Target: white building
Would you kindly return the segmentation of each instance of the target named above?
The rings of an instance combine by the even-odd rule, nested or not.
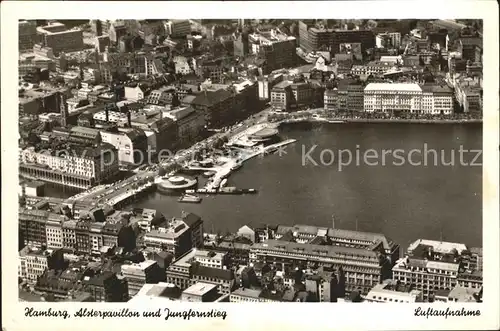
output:
[[[457,279],[459,272],[459,263],[427,260],[419,258],[412,258],[406,257],[397,261],[392,270],[393,272],[393,280],[407,285],[411,284],[415,285],[415,289],[422,291],[423,299],[426,300],[433,297],[437,290],[452,290],[457,284]]]
[[[145,91],[139,86],[132,87],[126,86],[124,90],[125,90],[125,98],[126,100],[137,101],[144,99],[145,93]]]
[[[114,111],[109,111],[108,114],[108,121],[111,123],[116,123],[120,126],[122,126],[126,125],[128,120],[127,118],[127,114],[125,113],[118,112]],[[106,120],[106,113],[105,111],[101,111],[96,113],[93,115],[94,120],[99,121],[105,122]]]
[[[52,249],[56,249],[63,248],[63,244],[62,239],[63,238],[62,231],[62,224],[65,219],[64,215],[55,214],[51,213],[46,224],[46,232],[47,248]]]
[[[399,48],[401,45],[401,33],[399,32],[385,32],[387,33],[383,33],[376,35],[376,47],[379,48]]]
[[[226,253],[209,251],[210,250],[205,250],[195,249],[194,258],[195,261],[200,263],[201,266],[220,269],[226,269],[226,261],[227,255]]]
[[[192,72],[192,70],[190,66],[189,65],[187,58],[186,58],[182,56],[177,56],[172,60],[174,61],[175,69],[175,73],[179,74],[186,75]]]
[[[31,248],[27,246],[19,252],[19,267],[18,271],[21,278],[26,280],[29,282],[36,282],[38,277],[42,275],[44,271],[48,268],[48,260],[53,252],[52,250],[43,250],[36,248]]]
[[[391,113],[395,111],[399,111],[413,113],[420,113],[422,106],[421,102],[422,98],[422,90],[418,84],[410,83],[397,83],[393,84],[389,83],[369,83],[364,90],[364,108],[365,112],[378,112]]]
[[[101,133],[102,141],[110,144],[114,146],[118,151],[118,155],[119,163],[122,164],[124,163],[135,164],[136,160],[136,155],[138,151],[143,152],[145,148],[146,142],[146,137],[141,131],[137,129],[133,129],[128,132],[120,132],[116,133],[107,131],[102,131]],[[137,139],[137,137],[142,134],[144,139]],[[142,143],[144,144],[140,146],[136,146],[136,143]],[[148,156],[144,155],[143,154],[144,162]]]
[[[34,165],[45,170],[64,174],[67,179],[72,178],[76,185],[88,185],[88,181],[95,183],[99,183],[106,180],[114,176],[119,172],[117,151],[112,149],[111,145],[109,149],[100,147],[94,148],[87,148],[69,151],[65,150],[55,151],[35,151],[34,147],[29,147],[21,151],[20,156],[20,163],[27,166]]]
[[[392,303],[408,303],[423,302],[422,292],[418,290],[411,290],[406,286],[401,286],[396,281],[388,280],[383,283],[375,285],[369,292],[365,297],[365,302]]]

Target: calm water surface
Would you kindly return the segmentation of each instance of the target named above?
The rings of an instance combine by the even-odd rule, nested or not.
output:
[[[299,140],[294,144],[288,146],[284,155],[275,154],[251,160],[229,178],[227,185],[243,188],[255,188],[259,190],[258,195],[234,196],[205,196],[201,204],[179,204],[175,197],[169,197],[154,193],[135,206],[157,209],[169,216],[179,216],[182,210],[197,213],[205,219],[205,231],[233,231],[246,224],[270,223],[275,224],[305,224],[331,227],[333,214],[336,218],[336,227],[363,231],[383,233],[405,247],[409,242],[418,238],[440,239],[442,233],[443,240],[466,243],[471,246],[482,246],[482,172],[480,166],[464,166],[460,164],[459,149],[478,150],[482,148],[482,125],[367,124],[331,125],[293,124],[281,129],[281,138],[293,138]],[[372,163],[378,160],[379,165],[371,166],[360,162],[358,167],[355,162],[339,171],[337,161],[330,165],[302,164],[303,150],[307,151],[314,145],[319,145],[311,156],[319,163],[321,149],[337,150],[348,149],[354,154],[357,148],[362,156],[365,150],[372,149],[381,155],[383,150],[403,149],[407,154],[413,149],[423,150],[426,143],[429,149],[436,149],[440,160],[442,149],[445,162],[449,162],[454,151],[455,155],[455,166],[434,165],[434,155],[428,156],[428,166],[394,165],[395,158],[386,155],[386,166],[382,165],[382,158],[370,159]],[[472,153],[466,153],[463,161],[469,162],[475,157]],[[419,154],[414,154],[411,161],[416,162],[424,160]],[[325,162],[331,159],[325,155]]]

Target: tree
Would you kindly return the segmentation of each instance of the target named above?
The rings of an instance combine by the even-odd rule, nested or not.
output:
[[[362,299],[360,293],[357,291],[355,290],[351,292],[349,296],[350,297],[350,301],[353,302],[362,302]]]

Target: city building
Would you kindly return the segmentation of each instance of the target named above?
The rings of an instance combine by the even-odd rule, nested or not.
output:
[[[374,286],[365,297],[365,302],[392,303],[410,303],[423,302],[423,296],[421,291],[411,289],[411,286],[402,285],[396,281],[391,280],[387,280],[382,283]]]
[[[176,259],[188,252],[195,247],[200,247],[203,243],[203,222],[199,217],[193,214],[189,214],[181,219],[174,218],[166,221],[166,225],[152,230],[144,235],[143,241],[146,246],[159,252],[163,250],[172,254]],[[197,217],[197,221],[193,219]]]
[[[407,113],[420,113],[422,108],[421,102],[422,100],[422,90],[418,84],[412,83],[369,83],[364,90],[364,112],[380,112],[392,114]]]
[[[37,34],[36,21],[32,20],[20,20],[18,23],[19,34],[18,37],[19,52],[22,53],[22,52],[31,51],[33,47],[37,41]]]
[[[228,254],[224,252],[217,252],[201,249],[195,249],[194,261],[199,263],[202,266],[213,268],[223,269],[227,268],[228,262]]]
[[[274,70],[284,68],[293,67],[296,63],[296,52],[297,42],[295,37],[288,36],[276,30],[272,30],[265,33],[264,32],[251,34],[248,36],[251,49],[253,54],[255,54],[265,61],[262,70],[263,74],[268,74]]]
[[[90,293],[95,302],[124,302],[128,301],[128,293],[126,280],[118,278],[115,273],[108,271],[104,271],[93,276],[84,276],[82,282],[83,288]]]
[[[164,303],[172,301],[179,301],[181,298],[182,292],[180,288],[173,284],[164,282],[160,282],[156,284],[144,284],[141,289],[137,292],[135,296],[131,298],[128,302],[133,304],[138,303],[149,303],[153,302]]]
[[[112,145],[106,144],[95,147],[81,147],[73,146],[71,153],[67,150],[54,150],[50,153],[37,151],[34,147],[28,147],[20,152],[20,174],[28,178],[33,177],[48,182],[58,183],[67,186],[81,188],[87,188],[94,185],[115,177],[118,173],[118,154],[116,149]]]
[[[393,268],[393,279],[403,284],[413,284],[417,290],[422,291],[423,299],[426,301],[433,301],[436,291],[441,290],[450,290],[457,285],[457,279],[460,268],[460,264],[456,262],[449,262],[429,260],[421,258],[405,257],[398,261]]]
[[[36,282],[41,275],[48,269],[52,269],[62,262],[62,256],[59,251],[49,250],[45,250],[28,246],[25,246],[19,253],[19,277],[27,281],[32,283]]]
[[[119,164],[131,164],[138,165],[147,160],[146,158],[148,145],[147,138],[143,130],[133,128],[124,132],[119,132],[101,131],[102,141],[114,146],[118,152],[118,156]]]
[[[422,93],[421,109],[421,113],[425,114],[440,115],[451,115],[453,112],[453,99],[454,93],[452,89],[446,85],[426,84],[421,85]]]
[[[197,282],[186,289],[182,292],[181,299],[182,301],[191,302],[213,302],[219,297],[217,285],[201,282]]]
[[[172,19],[174,20],[170,20],[164,24],[164,29],[165,27],[166,34],[173,38],[181,38],[191,34],[191,24],[188,20]]]
[[[332,265],[336,268],[342,268],[344,273],[346,294],[356,290],[365,295],[376,284],[385,279],[390,278],[390,262],[381,260],[379,253],[362,248],[358,248],[338,246],[330,246],[311,244],[302,244],[277,240],[268,240],[264,242],[255,244],[250,249],[250,261],[254,263],[258,262],[262,262],[275,265],[278,270],[293,269],[298,265],[306,265],[317,263],[320,265]]]
[[[315,25],[307,20],[299,21],[299,33],[300,47],[307,53],[319,50],[326,50],[330,51],[331,45],[332,47],[334,30],[332,29],[328,29],[322,25]]]
[[[77,28],[71,29],[67,29],[65,25],[61,23],[56,22],[48,25],[44,26],[37,27],[37,34],[38,34],[42,44],[45,47],[50,47],[53,51],[56,56],[61,52],[65,52],[78,51],[84,49],[83,36],[83,31]]]
[[[482,63],[482,42],[481,38],[466,37],[459,39],[459,43],[458,50],[463,60],[469,60],[473,62]]]
[[[383,48],[390,49],[392,48],[399,49],[401,45],[401,33],[399,32],[384,32],[386,33],[381,33],[376,35],[375,38],[375,43],[377,48]]]
[[[165,116],[175,121],[177,125],[179,142],[181,144],[183,143],[196,141],[197,139],[204,130],[205,126],[205,117],[203,113],[189,106],[187,107],[183,107],[169,111],[163,116]]]
[[[130,298],[137,294],[146,283],[157,283],[161,276],[159,267],[156,261],[152,260],[147,260],[139,263],[129,264],[125,264],[121,266],[121,273],[123,277],[124,277],[128,284],[128,294]]]

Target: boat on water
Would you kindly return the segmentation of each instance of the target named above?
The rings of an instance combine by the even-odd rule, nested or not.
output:
[[[183,194],[178,200],[178,202],[185,203],[200,203],[202,200],[202,198],[195,195],[187,194]]]
[[[211,177],[216,173],[212,171],[207,171],[203,173],[203,176],[207,178]]]
[[[220,187],[224,187],[227,182],[227,179],[223,179],[221,183],[220,182]]]
[[[326,122],[336,124],[340,124],[345,123],[345,121],[339,120],[329,120]]]
[[[241,169],[242,164],[243,163],[239,162],[237,163],[231,167],[231,171],[234,171],[239,169],[240,167]]]

